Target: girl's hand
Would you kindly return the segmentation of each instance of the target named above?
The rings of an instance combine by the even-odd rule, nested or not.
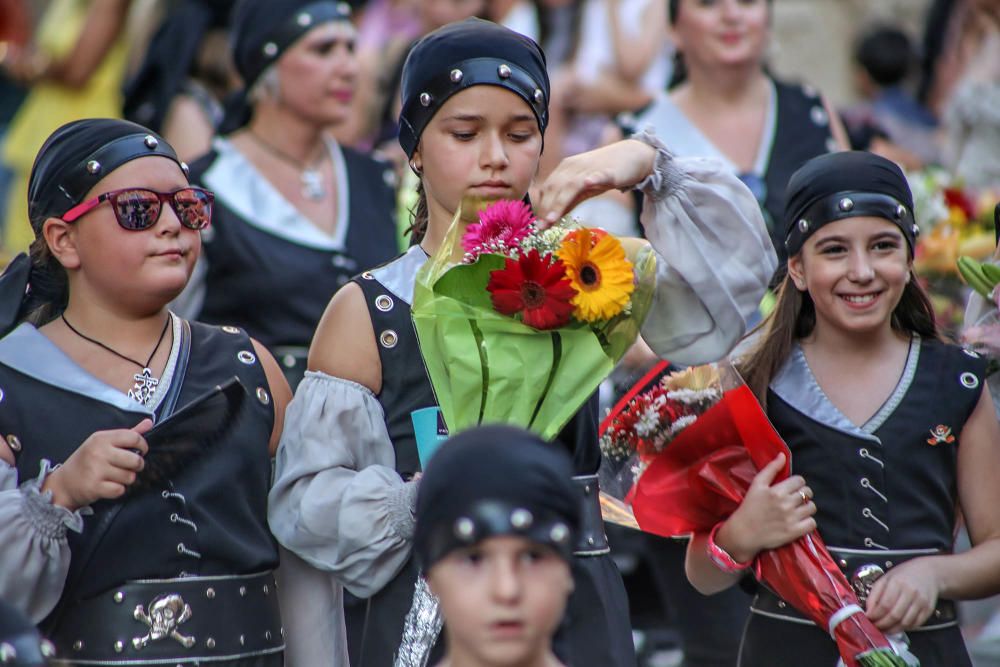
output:
[[[913,559],[889,570],[875,582],[866,604],[866,613],[869,618],[879,629],[888,634],[892,634],[909,630],[920,626],[928,619],[935,609],[939,594],[939,585],[934,566],[934,557],[923,557]]]
[[[74,511],[101,499],[119,498],[136,479],[136,473],[144,468],[144,456],[148,451],[148,446],[142,435],[150,430],[153,424],[150,419],[145,419],[131,429],[122,429],[99,431],[88,437],[66,461],[48,476],[43,486],[43,491],[53,491],[53,503]]]
[[[815,530],[816,522],[813,516],[816,512],[816,505],[812,501],[812,493],[801,476],[796,475],[772,485],[773,481],[785,464],[785,454],[780,454],[755,476],[743,501],[722,527],[717,535],[717,544],[739,562],[748,562],[761,551],[785,545]]]
[[[547,228],[583,201],[609,190],[631,187],[645,179],[653,170],[657,150],[647,144],[634,140],[624,140],[562,160],[540,187],[538,200],[534,205],[540,228]]]

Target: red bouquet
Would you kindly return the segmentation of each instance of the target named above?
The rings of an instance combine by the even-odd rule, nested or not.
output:
[[[601,445],[605,460],[602,483],[614,477],[641,530],[669,537],[709,531],[726,518],[740,505],[756,473],[782,452],[786,457],[786,466],[774,482],[789,477],[791,452],[765,416],[756,398],[732,367],[707,366],[689,369],[669,376],[640,392],[665,365],[661,364],[618,404],[601,425]],[[847,667],[903,666],[918,664],[909,654],[903,658],[865,615],[851,586],[828,552],[818,533],[813,532],[787,545],[758,554],[753,567],[757,579],[831,635]]]

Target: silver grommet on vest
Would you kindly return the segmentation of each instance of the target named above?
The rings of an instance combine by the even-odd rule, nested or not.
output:
[[[258,387],[256,390],[256,396],[260,403],[266,406],[270,403],[270,397],[267,391],[264,387]]]
[[[960,375],[960,381],[963,386],[969,389],[974,389],[978,388],[980,384],[980,379],[973,373],[969,372],[965,372]]]
[[[256,357],[252,352],[244,350],[238,351],[237,357],[239,361],[247,365],[251,365],[255,363]]]
[[[398,337],[395,331],[390,329],[382,332],[379,338],[381,345],[385,348],[390,349],[395,347],[398,342]]]
[[[222,331],[231,334],[238,334],[240,330],[237,327],[229,325],[225,325],[221,327]]]
[[[6,441],[11,450],[15,452],[21,452],[22,447],[21,443],[19,439],[16,435],[11,434],[6,437]]]
[[[361,274],[361,277],[365,280],[373,280],[374,276],[368,271],[366,271]]]
[[[394,305],[393,299],[386,295],[379,295],[375,300],[375,305],[378,310],[382,312],[387,312],[391,311]]]

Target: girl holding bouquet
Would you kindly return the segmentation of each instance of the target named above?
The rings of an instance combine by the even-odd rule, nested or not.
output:
[[[816,528],[856,592],[869,617],[887,636],[907,632],[911,650],[924,667],[971,665],[955,616],[954,600],[994,594],[1000,587],[1000,493],[992,478],[1000,463],[1000,429],[983,381],[985,364],[977,355],[939,340],[930,303],[911,273],[916,233],[911,192],[898,166],[870,153],[844,152],[814,158],[793,175],[789,185],[784,223],[789,268],[774,311],[762,325],[756,343],[739,364],[749,385],[764,400],[770,421],[791,449],[793,475],[778,484],[770,484],[784,464],[783,455],[760,471],[739,508],[708,534],[696,535],[688,549],[687,570],[691,582],[706,595],[736,584],[759,552],[787,544]],[[836,665],[839,653],[826,628],[816,627],[762,585],[758,591],[744,635],[740,666],[783,664]],[[959,506],[974,546],[969,552],[951,553]]]
[[[437,404],[422,359],[410,313],[417,271],[440,246],[463,200],[523,200],[538,168],[548,116],[549,85],[543,53],[533,41],[490,22],[472,19],[446,26],[420,40],[409,55],[403,71],[400,142],[420,180],[420,198],[413,225],[415,245],[394,261],[362,274],[334,296],[313,339],[308,372],[293,401],[277,459],[277,477],[270,498],[269,518],[280,542],[316,569],[317,584],[299,598],[303,614],[340,623],[339,584],[357,598],[347,604],[347,626],[351,665],[384,667],[393,664],[418,571],[411,559],[414,505],[420,472],[411,413]],[[775,256],[752,193],[715,161],[675,159],[653,136],[644,135],[567,159],[541,184],[534,212],[542,226],[554,222],[581,201],[609,189],[638,187],[647,195],[643,221],[657,256],[656,294],[642,334],[655,351],[679,363],[696,363],[724,356],[743,331],[775,267]],[[554,648],[562,660],[577,667],[635,664],[628,610],[620,576],[609,556],[597,501],[597,405],[592,397],[558,438],[572,455],[584,520],[573,563],[575,591]],[[289,638],[290,654],[311,655],[315,648],[306,645],[313,637]]]

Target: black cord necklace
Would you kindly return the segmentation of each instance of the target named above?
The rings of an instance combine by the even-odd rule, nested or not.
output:
[[[144,364],[115,350],[109,346],[84,334],[74,327],[62,314],[61,319],[72,332],[81,338],[141,368],[141,372],[133,376],[135,382],[132,388],[128,392],[128,397],[144,405],[148,404],[154,393],[159,382],[159,378],[153,377],[152,372],[149,367],[164,339],[172,318],[168,316],[165,322],[157,343]]]
[[[291,156],[257,135],[252,129],[246,131],[255,143],[269,153],[296,169],[300,172],[301,193],[306,198],[313,201],[321,201],[327,196],[327,190],[323,182],[323,175],[320,169],[323,157],[323,153],[310,165]]]

